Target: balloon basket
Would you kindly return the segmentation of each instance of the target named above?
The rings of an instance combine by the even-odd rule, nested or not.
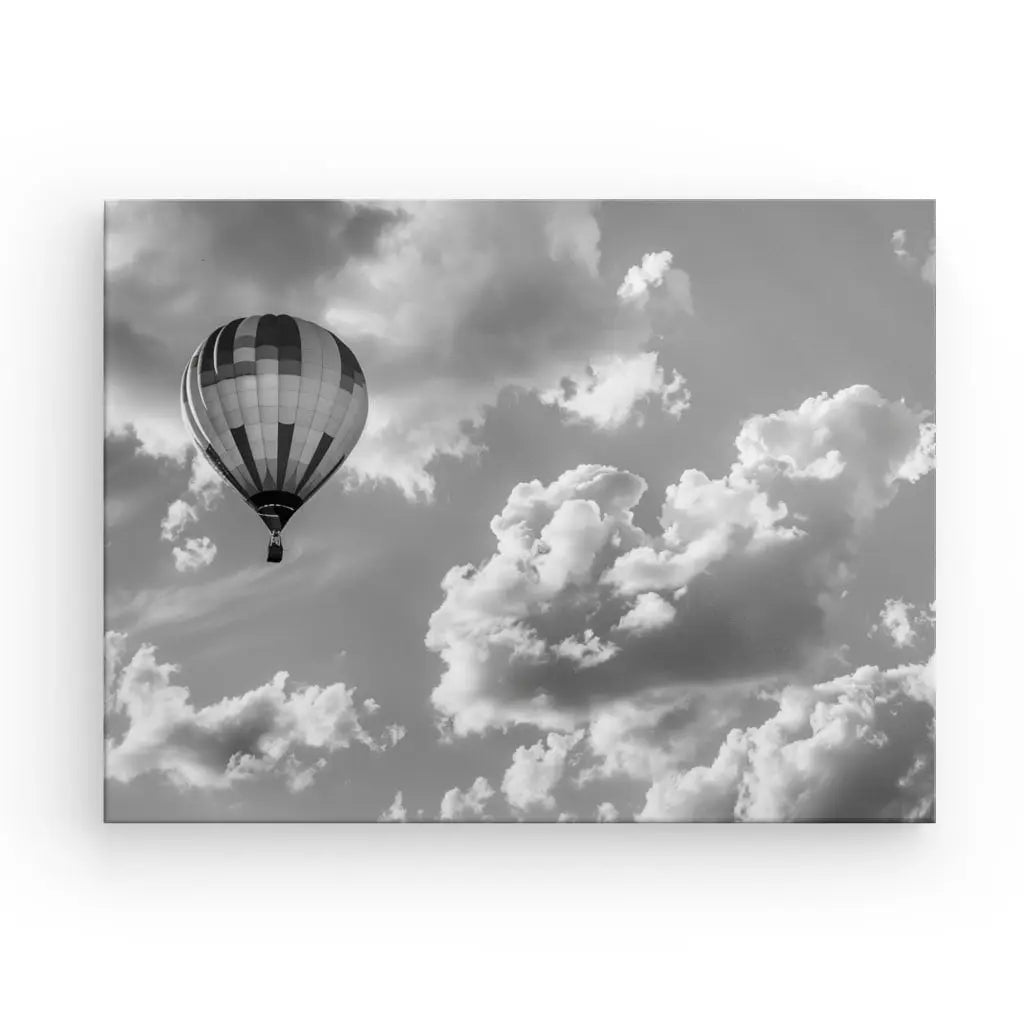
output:
[[[270,563],[281,563],[283,555],[283,545],[280,532],[276,531],[272,534],[268,547],[267,561]]]

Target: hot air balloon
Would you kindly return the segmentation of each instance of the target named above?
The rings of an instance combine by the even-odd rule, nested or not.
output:
[[[267,561],[280,563],[283,553],[281,532],[300,506],[309,501],[351,453],[365,425],[368,403],[365,377],[353,352],[331,332],[311,322],[291,316],[267,314],[237,319],[213,331],[192,355],[183,375],[181,389],[182,416],[199,450],[232,488],[257,512],[271,533]]]

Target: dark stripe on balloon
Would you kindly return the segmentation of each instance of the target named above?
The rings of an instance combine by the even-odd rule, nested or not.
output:
[[[354,377],[357,373],[361,373],[361,369],[357,360],[354,354],[348,346],[332,332],[328,332],[334,340],[337,346],[340,355],[342,368],[342,374]]]
[[[199,375],[201,385],[205,386],[215,381],[214,342],[221,328],[215,329],[199,349]]]
[[[287,472],[294,429],[294,423],[278,423],[278,468],[276,486],[278,490],[283,490],[284,482]]]
[[[276,316],[269,314],[260,316],[257,322],[255,341],[255,347],[257,351],[257,358],[279,358],[279,344],[276,320]]]
[[[260,480],[259,472],[254,459],[244,425],[231,429],[231,434],[242,457],[245,466],[252,480],[255,491],[261,491],[263,486]]]
[[[221,331],[214,344],[214,358],[218,379],[224,379],[223,369],[231,366],[233,362],[234,342],[237,329],[242,322],[241,318],[229,322]]]
[[[214,342],[221,328],[216,328],[202,345],[199,352],[200,360],[200,372],[206,372],[214,369]]]
[[[260,317],[257,325],[256,338],[257,359],[275,357],[281,362],[288,361],[301,361],[301,344],[298,326],[292,317],[282,315],[268,314]]]
[[[305,472],[295,488],[296,493],[300,493],[306,481],[319,465],[334,439],[331,435],[323,434]]]
[[[282,315],[277,317],[279,334],[282,340],[280,358],[282,363],[288,360],[301,362],[302,355],[301,338],[299,328],[294,318]]]

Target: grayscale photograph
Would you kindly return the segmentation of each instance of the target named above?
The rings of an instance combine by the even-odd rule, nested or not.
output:
[[[476,823],[931,822],[935,820],[936,243],[933,201],[152,201],[108,202],[104,226],[105,572],[104,806],[107,822],[472,822]]]

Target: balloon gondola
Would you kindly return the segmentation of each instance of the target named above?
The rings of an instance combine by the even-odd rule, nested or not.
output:
[[[368,407],[365,376],[353,352],[336,335],[314,323],[291,316],[267,314],[237,319],[213,331],[195,350],[182,376],[181,403],[184,421],[197,446],[221,477],[257,512],[271,533],[267,562],[279,563],[283,556],[282,530],[301,506],[309,501],[349,456],[365,425]]]

